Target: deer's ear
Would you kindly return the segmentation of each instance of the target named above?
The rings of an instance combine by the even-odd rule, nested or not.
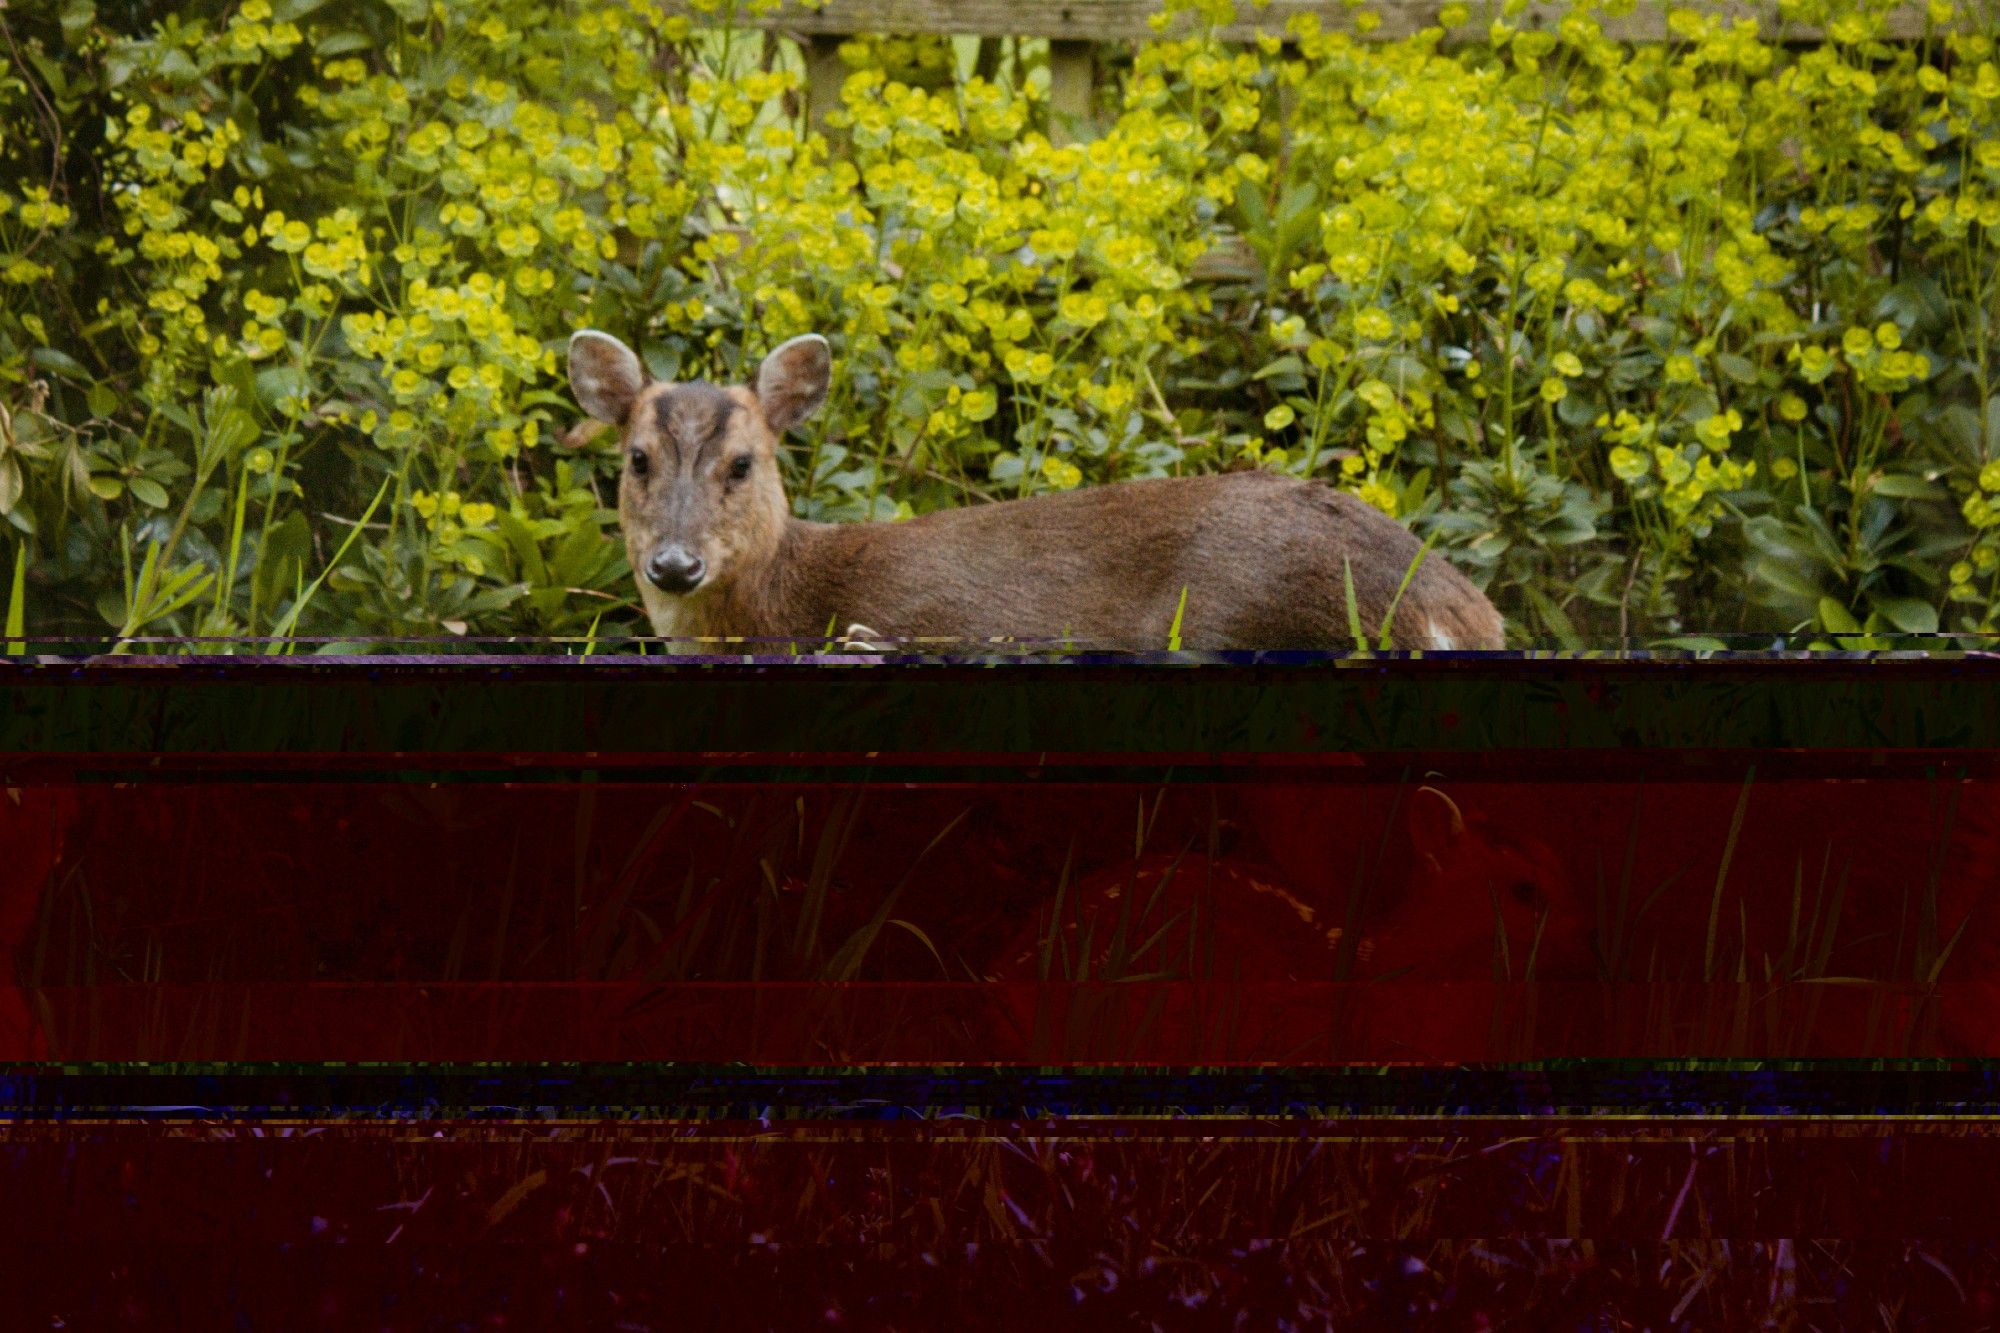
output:
[[[569,343],[568,360],[570,383],[579,406],[595,420],[622,427],[647,377],[636,353],[615,337],[589,328],[574,333]]]
[[[830,382],[831,356],[827,340],[813,333],[792,338],[772,351],[759,367],[755,391],[766,422],[774,435],[781,436],[817,411],[826,398]]]
[[[1415,792],[1409,814],[1409,828],[1412,841],[1419,854],[1434,861],[1442,861],[1466,834],[1465,819],[1457,804],[1440,790],[1426,786]]]

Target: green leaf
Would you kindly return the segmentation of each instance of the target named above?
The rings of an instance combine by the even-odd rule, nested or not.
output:
[[[0,456],[0,515],[10,512],[20,500],[24,487],[20,466],[13,456]]]
[[[130,480],[128,486],[134,498],[154,509],[166,509],[171,501],[164,487],[150,477],[140,476]]]
[[[90,372],[71,356],[52,347],[38,347],[31,350],[28,357],[32,362],[67,378],[81,381],[91,379]]]
[[[60,12],[60,24],[66,38],[74,42],[86,31],[95,20],[96,14],[95,7],[91,0],[66,0]]]
[[[1980,453],[1980,419],[1974,409],[1963,404],[1954,404],[1942,410],[1932,421],[1933,428],[1965,459],[1977,461]]]
[[[88,486],[92,493],[102,500],[109,501],[117,498],[124,492],[124,486],[121,480],[115,477],[99,474],[94,474],[89,477]]]
[[[1871,486],[1872,493],[1887,497],[1903,499],[1942,500],[1950,498],[1948,491],[1935,483],[1913,475],[1891,473],[1878,478]]]
[[[1908,634],[1931,634],[1937,632],[1939,623],[1936,608],[1930,603],[1914,598],[1877,598],[1872,600],[1875,608],[1890,624]]]
[[[267,406],[275,410],[279,402],[286,397],[302,398],[306,395],[307,383],[304,376],[294,366],[272,366],[257,374],[255,380],[257,395]]]
[[[1412,515],[1420,511],[1428,495],[1428,490],[1431,479],[1431,470],[1424,466],[1411,475],[1401,494],[1398,507],[1399,512],[1406,515]]]
[[[1753,580],[1761,582],[1795,600],[1814,605],[1821,594],[1817,583],[1799,573],[1793,563],[1787,560],[1766,557],[1755,560],[1751,566]]]
[[[671,382],[678,377],[682,363],[681,351],[676,347],[649,346],[642,351],[642,358],[648,370],[656,380]]]
[[[1259,380],[1279,376],[1302,376],[1305,369],[1304,364],[1297,355],[1284,355],[1270,362],[1254,372],[1252,379]]]
[[[1558,641],[1565,650],[1581,652],[1585,650],[1587,646],[1569,618],[1556,603],[1539,589],[1531,584],[1524,588],[1537,612],[1555,634]]]
[[[1302,221],[1318,221],[1314,210],[1318,199],[1318,187],[1308,180],[1287,190],[1280,203],[1277,220],[1280,227],[1288,228]]]
[[[192,83],[201,77],[201,71],[185,51],[175,47],[170,49],[159,59],[156,69],[163,79],[175,84]]]
[[[1594,393],[1586,391],[1569,393],[1556,406],[1556,416],[1563,424],[1576,428],[1588,427],[1596,418],[1606,410],[1605,405]]]
[[[1740,384],[1754,384],[1758,381],[1759,373],[1756,364],[1739,355],[1725,352],[1717,355],[1716,362],[1719,369],[1729,378]]]
[[[550,581],[548,571],[534,537],[524,522],[508,510],[497,514],[496,525],[515,557],[519,568],[532,585],[547,585]]]
[[[517,583],[482,590],[466,600],[462,609],[467,616],[487,615],[504,609],[518,600],[529,591],[529,584]]]
[[[311,536],[309,526],[303,514],[295,511],[267,530],[257,550],[252,570],[252,594],[258,606],[275,609],[279,599],[293,588],[311,553]]]
[[[1244,178],[1239,181],[1237,197],[1238,207],[1249,230],[1259,232],[1268,230],[1271,219],[1260,187]]]
[[[234,388],[240,401],[248,401],[257,398],[256,371],[251,362],[241,358],[234,358],[215,368],[214,379],[218,385]]]
[[[1852,634],[1861,632],[1861,627],[1845,607],[1830,597],[1821,597],[1818,604],[1819,621],[1826,630],[1838,634]]]
[[[370,49],[374,44],[373,40],[364,34],[351,32],[345,32],[328,35],[315,44],[315,53],[322,58],[337,56],[354,51]]]

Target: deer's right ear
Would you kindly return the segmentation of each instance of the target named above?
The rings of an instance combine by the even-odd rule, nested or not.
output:
[[[571,335],[568,354],[569,377],[577,402],[590,417],[614,426],[622,426],[647,378],[637,355],[616,337],[587,328]]]

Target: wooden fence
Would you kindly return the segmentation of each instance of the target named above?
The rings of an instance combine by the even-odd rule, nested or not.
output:
[[[793,37],[804,51],[810,113],[817,122],[837,103],[846,72],[836,53],[842,40],[859,33],[927,34],[1046,39],[1050,43],[1051,108],[1063,128],[1086,136],[1090,131],[1097,47],[1155,36],[1148,20],[1162,8],[1157,0],[829,0],[811,7],[788,0],[775,13],[741,17],[740,24]],[[1598,17],[1602,30],[1615,41],[1656,42],[1669,39],[1669,9],[1684,7],[1726,19],[1755,18],[1766,38],[1810,43],[1822,36],[1816,30],[1783,20],[1775,3],[1746,3],[1742,0],[1704,0],[1685,6],[1642,0],[1628,14]],[[1226,40],[1247,42],[1266,34],[1283,37],[1294,16],[1316,14],[1325,30],[1355,31],[1355,9],[1339,0],[1241,0],[1237,21],[1219,33]],[[1405,38],[1435,24],[1449,0],[1374,0],[1366,6],[1381,22],[1364,36],[1373,41]],[[1917,40],[1930,28],[1925,4],[1912,1],[1889,14],[1885,35],[1894,40]],[[1554,27],[1572,7],[1563,0],[1534,0],[1514,22],[1526,28]],[[1488,10],[1497,15],[1499,6],[1487,0],[1471,5],[1475,27],[1483,30]],[[1973,0],[1959,8],[1996,8],[1995,0]]]

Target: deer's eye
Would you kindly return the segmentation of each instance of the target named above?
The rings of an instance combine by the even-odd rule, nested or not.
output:
[[[748,477],[752,466],[752,458],[748,455],[739,455],[731,461],[728,472],[729,479],[733,481],[741,481]]]
[[[628,459],[631,470],[635,477],[643,479],[648,475],[650,463],[646,453],[642,450],[635,449],[630,451]]]

